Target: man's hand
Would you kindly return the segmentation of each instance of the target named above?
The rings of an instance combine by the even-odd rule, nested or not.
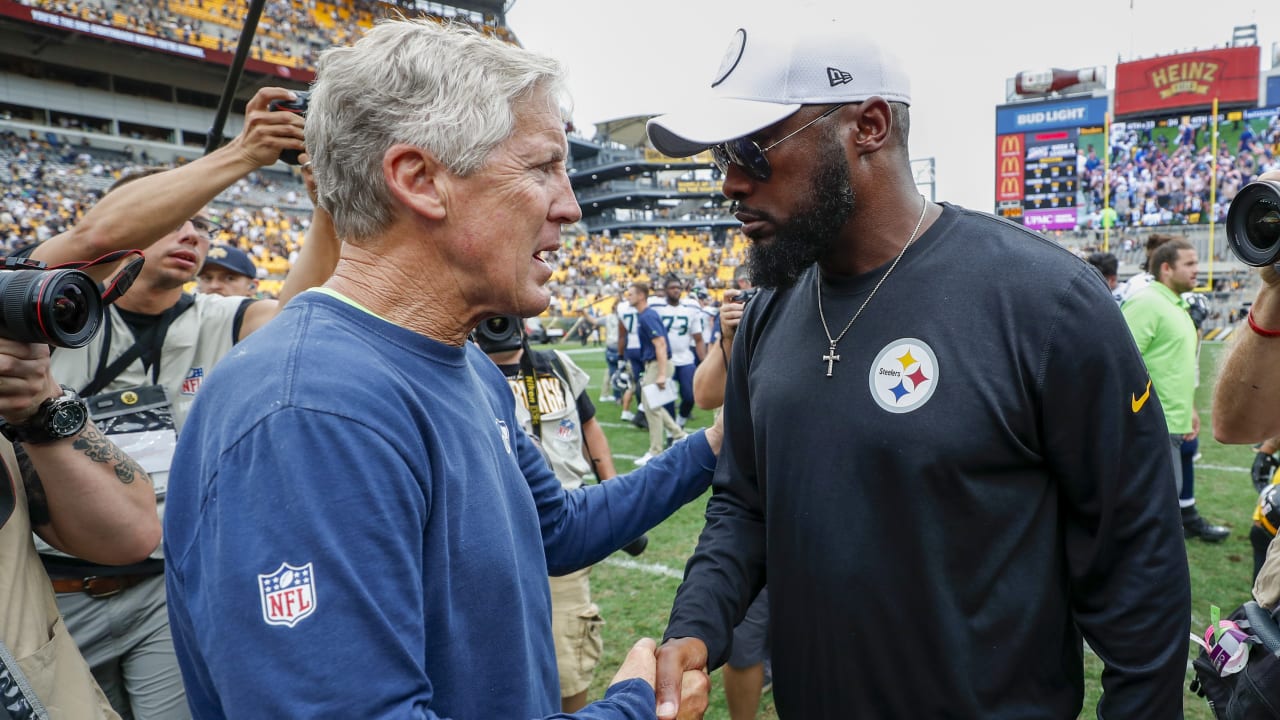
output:
[[[1188,442],[1197,439],[1200,429],[1200,419],[1197,411],[1193,408],[1192,417],[1192,431],[1183,435],[1183,440]]]
[[[707,429],[704,436],[711,450],[718,456],[722,444],[724,433],[723,422],[723,407],[717,409],[714,415],[714,421],[712,426]]]
[[[631,679],[642,679],[651,686],[655,686],[656,668],[656,642],[650,638],[642,638],[631,649],[610,684],[611,686]]]
[[[696,638],[678,638],[665,642],[657,652],[658,671],[656,688],[658,705],[657,713],[660,720],[700,720],[708,707],[710,682],[706,671],[707,661],[707,650],[704,642]]]
[[[721,306],[719,315],[721,326],[721,332],[724,342],[731,346],[737,328],[741,321],[745,307],[745,303],[734,302],[732,298],[736,298],[740,291],[731,289],[724,292],[725,301]]]
[[[304,121],[300,115],[284,110],[272,112],[267,109],[272,100],[291,101],[297,99],[292,91],[283,88],[267,87],[258,91],[248,103],[245,110],[245,124],[240,134],[228,144],[245,162],[257,167],[264,167],[276,163],[283,149],[305,150],[303,129]]]
[[[30,418],[44,400],[62,395],[61,388],[54,382],[49,370],[49,345],[22,343],[0,337],[0,416],[12,424],[19,424]]]

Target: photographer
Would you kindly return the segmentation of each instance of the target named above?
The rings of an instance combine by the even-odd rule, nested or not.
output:
[[[283,149],[302,149],[302,118],[291,112],[269,110],[270,101],[294,97],[287,89],[271,88],[260,90],[247,105],[245,130],[228,145],[179,169],[147,169],[121,178],[75,228],[36,247],[30,257],[51,262],[90,258],[118,248],[144,247],[148,259],[130,290],[107,311],[104,330],[84,348],[57,350],[50,360],[55,376],[100,407],[109,407],[122,427],[147,422],[144,442],[117,441],[141,463],[155,481],[156,506],[163,515],[173,448],[207,374],[236,344],[272,319],[290,296],[327,278],[336,260],[339,246],[326,213],[316,210],[302,253],[287,277],[280,301],[184,293],[184,286],[196,278],[209,252],[214,226],[203,210],[206,203],[251,171],[275,163]],[[169,630],[164,589],[165,558],[159,547],[143,561],[113,568],[42,544],[39,552],[56,590],[59,609],[105,694],[120,714],[144,720],[188,718],[189,712]]]
[[[482,322],[473,334],[477,344],[502,371],[515,395],[517,417],[523,430],[533,438],[565,490],[579,489],[590,475],[602,482],[617,475],[609,445],[586,390],[591,378],[561,351],[531,351],[523,335],[521,318],[504,316]],[[553,636],[560,679],[561,708],[564,713],[576,712],[586,705],[586,697],[593,673],[603,652],[599,607],[590,599],[590,566],[562,576],[550,578]],[[528,377],[536,378],[532,385],[525,384]]]
[[[1251,307],[1246,321],[1247,327],[1233,334],[1234,342],[1223,364],[1215,390],[1212,420],[1215,439],[1224,443],[1242,443],[1255,442],[1280,435],[1280,275],[1273,264],[1259,270],[1263,283]],[[1271,609],[1280,605],[1280,546],[1272,539],[1265,560],[1257,574],[1253,590],[1254,597],[1260,605]],[[1280,183],[1280,172],[1269,172],[1258,179]]]
[[[38,558],[31,531],[54,547],[107,565],[141,561],[160,541],[160,529],[151,482],[144,471],[100,432],[88,416],[83,400],[67,396],[49,372],[49,346],[0,339],[0,425],[5,435],[20,438],[18,446],[0,441],[0,459],[8,481],[0,483],[0,609],[0,693],[6,718],[35,718],[41,705],[66,718],[116,718],[58,614],[48,576]]]
[[[1245,326],[1233,335],[1234,342],[1223,365],[1215,388],[1212,420],[1214,437],[1222,443],[1252,443],[1280,434],[1280,276],[1273,265],[1261,269],[1262,286],[1252,304]],[[1280,171],[1263,174],[1259,179],[1280,182]]]

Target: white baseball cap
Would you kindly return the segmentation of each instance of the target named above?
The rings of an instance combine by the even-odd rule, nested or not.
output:
[[[717,144],[752,134],[791,115],[804,105],[822,105],[859,102],[878,95],[887,101],[910,104],[910,82],[899,61],[868,36],[843,30],[837,23],[811,25],[785,38],[774,27],[736,30],[706,97],[683,110],[650,119],[647,125],[649,139],[657,150],[671,157],[688,157]]]

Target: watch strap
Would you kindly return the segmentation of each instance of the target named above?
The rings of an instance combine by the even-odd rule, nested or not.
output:
[[[74,436],[82,430],[88,419],[88,404],[70,387],[62,385],[63,394],[54,398],[48,398],[40,404],[35,413],[21,424],[12,424],[0,418],[0,433],[11,442],[20,442],[26,444],[37,444],[51,442]],[[51,419],[56,409],[69,403],[81,405],[81,421],[73,428],[54,429]]]

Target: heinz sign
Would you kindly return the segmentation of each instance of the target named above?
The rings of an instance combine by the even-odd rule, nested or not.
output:
[[[1172,110],[1210,107],[1215,98],[1222,104],[1257,104],[1259,85],[1260,47],[1249,46],[1193,52],[1119,64],[1116,69],[1115,110],[1117,116]]]

